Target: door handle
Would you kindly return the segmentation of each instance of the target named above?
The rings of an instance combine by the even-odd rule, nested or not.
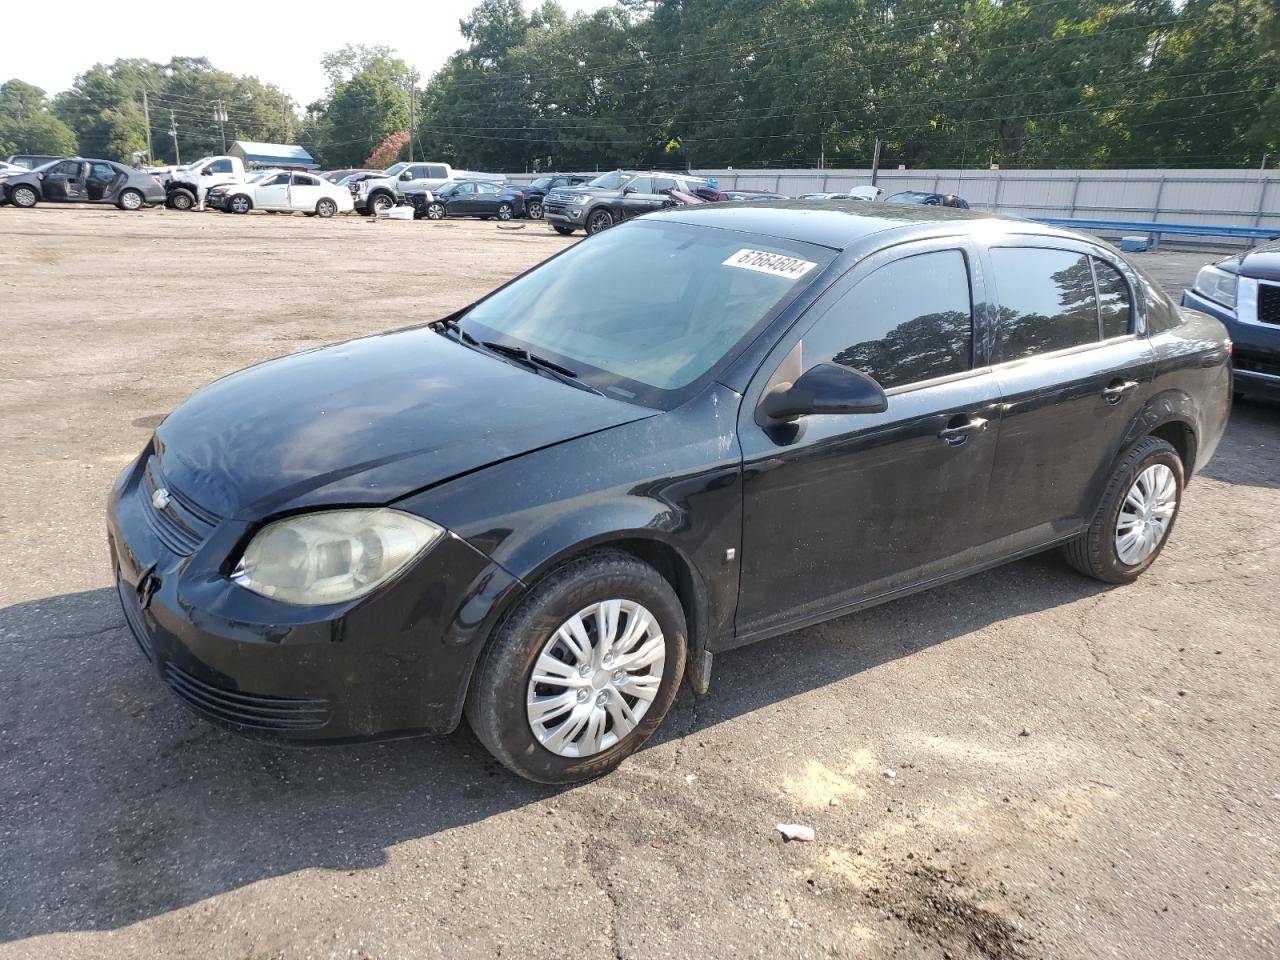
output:
[[[970,417],[965,422],[945,428],[938,433],[938,437],[949,445],[956,446],[964,443],[970,435],[984,431],[988,423],[987,419],[979,417]]]
[[[1119,402],[1126,393],[1138,387],[1138,383],[1134,381],[1118,381],[1112,383],[1102,391],[1103,398],[1109,403],[1113,404]]]

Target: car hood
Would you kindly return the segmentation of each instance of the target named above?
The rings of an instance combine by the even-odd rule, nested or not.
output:
[[[491,464],[652,415],[651,410],[592,394],[459,344],[423,327],[358,340],[269,361],[216,381],[176,409],[156,431],[155,446],[166,481],[176,490],[218,516],[255,520],[282,511],[325,505],[383,504]]]
[[[1237,272],[1240,276],[1273,281],[1280,281],[1280,242],[1273,242],[1258,246],[1241,259],[1237,268],[1231,272]],[[1224,269],[1230,269],[1224,264]]]

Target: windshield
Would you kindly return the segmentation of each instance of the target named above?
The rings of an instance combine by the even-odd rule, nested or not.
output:
[[[541,177],[534,180],[530,185],[532,188],[547,189],[551,186],[552,181],[552,177]]]
[[[478,340],[493,340],[525,349],[574,371],[584,382],[617,398],[663,408],[673,407],[721,367],[736,347],[807,286],[835,253],[831,250],[796,242],[662,220],[634,221],[589,238],[493,294],[461,318],[463,329]]]
[[[382,172],[382,176],[387,177],[395,176],[408,167],[410,163],[404,162],[400,162],[393,165]]]
[[[619,171],[613,172],[601,175],[590,181],[589,186],[610,190],[620,190],[626,183],[635,178],[633,174],[626,173]]]

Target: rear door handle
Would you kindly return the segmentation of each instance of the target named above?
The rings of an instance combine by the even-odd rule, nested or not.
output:
[[[1128,392],[1138,387],[1138,383],[1134,381],[1121,381],[1112,383],[1102,391],[1103,398],[1109,403],[1116,403]]]
[[[965,422],[945,428],[938,433],[938,437],[949,445],[956,446],[964,443],[971,434],[982,432],[987,426],[987,419],[979,417],[969,417]]]

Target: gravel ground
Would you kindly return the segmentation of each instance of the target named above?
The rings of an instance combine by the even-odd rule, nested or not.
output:
[[[535,225],[508,233],[485,223],[404,223],[44,208],[0,211],[0,435],[7,471],[0,526],[0,958],[707,958],[711,957],[1260,958],[1280,956],[1280,779],[1276,600],[1280,593],[1280,406],[1239,403],[1217,457],[1190,487],[1181,521],[1160,562],[1138,584],[1114,590],[1078,577],[1051,554],[719,657],[710,696],[683,694],[658,737],[614,774],[588,786],[556,791],[512,779],[462,730],[448,738],[302,751],[249,742],[204,724],[167,695],[136,653],[111,590],[101,515],[108,485],[164,414],[200,385],[259,359],[437,317],[570,243]],[[1205,256],[1163,253],[1145,260],[1171,288],[1189,280]],[[773,827],[787,821],[814,826],[816,843],[783,843]]]

